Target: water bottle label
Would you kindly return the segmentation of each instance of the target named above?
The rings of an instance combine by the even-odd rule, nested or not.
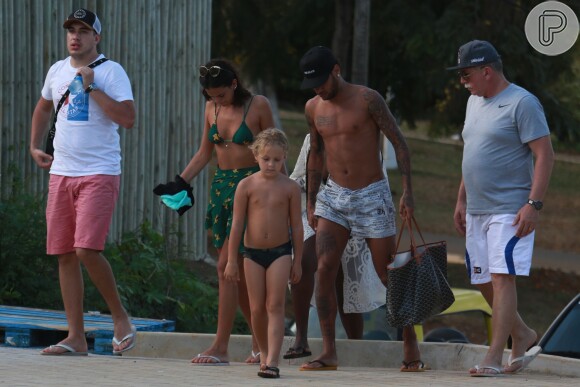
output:
[[[68,98],[67,121],[88,121],[89,99],[89,95],[84,92],[82,78],[79,74],[73,80],[69,86],[70,94]]]
[[[71,94],[77,94],[82,91],[84,92],[83,85],[82,77],[78,74],[72,81],[69,85],[69,87],[68,88]]]

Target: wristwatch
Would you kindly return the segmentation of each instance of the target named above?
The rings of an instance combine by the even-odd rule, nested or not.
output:
[[[92,83],[85,89],[85,93],[88,94],[93,91],[98,89],[97,85],[94,82]]]
[[[528,201],[527,203],[531,205],[535,209],[539,211],[540,210],[543,208],[543,202],[538,200],[528,199]]]

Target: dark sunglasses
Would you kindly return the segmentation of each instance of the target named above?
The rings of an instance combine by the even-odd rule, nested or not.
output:
[[[479,68],[472,71],[468,73],[469,72],[463,71],[459,71],[458,70],[457,75],[465,81],[468,81],[471,76],[475,71],[484,69],[487,66],[480,66]]]
[[[227,71],[229,71],[227,69],[223,69],[220,67],[215,65],[208,68],[203,65],[199,67],[199,73],[201,77],[205,77],[209,74],[210,76],[215,78],[219,75],[222,70]]]

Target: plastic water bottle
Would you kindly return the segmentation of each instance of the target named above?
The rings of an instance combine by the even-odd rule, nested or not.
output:
[[[69,85],[68,89],[69,89],[71,94],[77,94],[81,92],[84,92],[82,76],[79,74],[77,74]]]

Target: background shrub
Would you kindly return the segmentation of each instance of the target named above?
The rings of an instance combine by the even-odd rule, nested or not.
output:
[[[123,303],[133,317],[176,320],[176,331],[187,332],[214,333],[217,325],[218,306],[217,281],[211,286],[195,273],[192,262],[181,258],[177,253],[177,246],[172,246],[168,238],[154,230],[148,222],[144,222],[138,229],[124,234],[120,240],[107,244],[104,253],[112,266]],[[34,197],[24,193],[19,189],[14,189],[14,193],[10,198],[0,201],[0,304],[47,309],[63,310],[58,277],[58,265],[56,257],[46,255],[46,226],[44,210],[46,197]],[[109,313],[108,308],[83,269],[85,284],[85,297],[84,310]],[[240,313],[238,313],[233,333],[247,334],[249,331]]]
[[[46,227],[44,211],[44,198],[36,198],[18,190],[7,200],[0,201],[0,304],[49,308],[61,308],[62,304],[58,282],[58,268],[55,259],[46,255]]]
[[[124,234],[121,240],[107,245],[104,253],[113,268],[123,303],[133,316],[161,319],[170,319],[176,321],[176,330],[181,331],[214,333],[217,322],[217,289],[202,282],[190,268],[187,261],[176,255],[177,246],[171,246],[163,235],[154,230],[148,222],[144,222],[137,230]],[[92,284],[88,287],[87,302],[94,302],[96,310],[106,310],[106,305]]]

